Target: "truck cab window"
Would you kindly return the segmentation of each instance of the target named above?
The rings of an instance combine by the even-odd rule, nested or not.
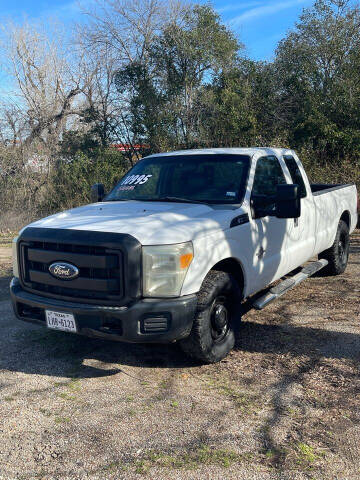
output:
[[[280,184],[286,183],[285,177],[278,159],[273,156],[268,156],[266,157],[262,157],[257,161],[254,182],[251,197],[252,203],[254,207],[265,207],[274,203],[274,197],[276,194],[276,186]]]
[[[280,164],[277,158],[273,156],[267,156],[265,157],[261,157],[257,162],[252,192],[253,195],[270,196],[276,195],[276,186],[279,184],[285,184],[286,182],[285,177]]]
[[[284,155],[284,160],[288,169],[293,182],[293,183],[298,185],[299,186],[299,190],[300,198],[302,198],[306,197],[306,189],[302,174],[296,161],[293,156],[288,155]]]
[[[275,209],[275,197],[277,190],[277,185],[282,184],[286,184],[286,180],[282,169],[278,159],[274,156],[266,156],[258,159],[256,167],[251,199],[251,203],[254,217],[257,218],[267,215],[260,210],[269,207],[273,204]]]

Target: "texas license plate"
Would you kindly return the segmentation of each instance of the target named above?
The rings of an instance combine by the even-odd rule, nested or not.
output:
[[[76,322],[73,314],[58,312],[46,310],[46,319],[47,327],[53,329],[64,331],[73,332],[77,332]]]

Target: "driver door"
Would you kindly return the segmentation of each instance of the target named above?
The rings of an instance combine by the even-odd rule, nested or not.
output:
[[[275,204],[276,186],[279,184],[286,184],[285,174],[279,161],[275,156],[268,155],[259,158],[257,161],[252,189],[250,202],[251,208],[251,225],[253,249],[252,267],[252,285],[254,285],[254,292],[260,290],[272,282],[284,275],[287,271],[286,239],[289,226],[289,219],[280,219],[267,214],[266,211],[275,210]]]

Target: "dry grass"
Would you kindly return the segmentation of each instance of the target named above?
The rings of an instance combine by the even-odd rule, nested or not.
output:
[[[11,277],[12,270],[11,255],[11,241],[10,237],[6,236],[0,235],[0,301],[4,300],[9,297],[9,285]]]
[[[8,211],[0,213],[0,241],[4,237],[10,238],[11,237],[13,238],[20,229],[35,219],[34,215],[28,213],[20,212],[13,212]]]

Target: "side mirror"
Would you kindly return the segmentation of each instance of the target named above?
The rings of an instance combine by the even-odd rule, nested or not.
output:
[[[91,199],[92,203],[100,202],[104,198],[105,194],[104,184],[96,183],[91,188]]]
[[[299,218],[301,214],[301,204],[300,197],[298,189],[298,185],[292,184],[277,185],[276,206],[276,214],[275,214],[277,218]]]

